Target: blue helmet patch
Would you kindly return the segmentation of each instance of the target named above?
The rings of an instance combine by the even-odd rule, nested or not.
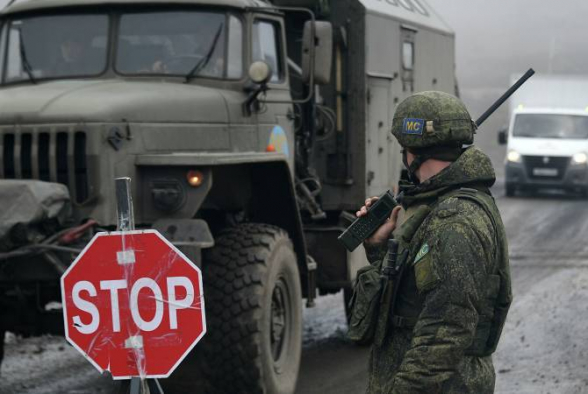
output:
[[[425,120],[421,119],[410,118],[406,118],[404,119],[403,128],[403,134],[421,135],[423,134],[423,130],[425,126]]]

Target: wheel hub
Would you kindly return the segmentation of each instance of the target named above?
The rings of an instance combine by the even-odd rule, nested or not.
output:
[[[288,310],[288,289],[283,279],[277,280],[277,282],[272,294],[271,317],[270,327],[271,329],[271,345],[274,362],[278,362],[281,358],[287,341],[288,321],[289,317]]]

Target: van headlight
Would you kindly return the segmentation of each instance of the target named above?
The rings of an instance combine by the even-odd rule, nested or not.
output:
[[[588,161],[588,156],[586,153],[582,152],[578,153],[577,153],[572,156],[572,164],[577,165],[585,165]]]
[[[509,150],[507,154],[507,161],[510,162],[515,163],[519,163],[523,160],[522,159],[521,155],[517,152],[513,150]]]

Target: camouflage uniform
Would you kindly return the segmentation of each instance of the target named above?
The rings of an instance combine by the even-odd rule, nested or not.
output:
[[[454,163],[430,179],[407,190],[403,202],[405,210],[404,220],[394,233],[400,244],[400,257],[404,251],[405,271],[395,285],[397,289],[394,306],[381,304],[380,308],[392,308],[393,313],[380,342],[373,345],[369,367],[368,394],[455,393],[463,394],[472,393],[478,394],[493,393],[495,376],[491,355],[495,348],[502,326],[494,334],[496,342],[488,348],[488,340],[500,283],[499,270],[502,275],[507,304],[503,314],[504,319],[511,299],[505,232],[497,209],[487,189],[495,183],[494,171],[488,157],[475,147],[471,147],[462,152]],[[368,257],[372,264],[378,264],[385,256],[385,246],[367,247]],[[486,209],[471,199],[456,197],[457,191],[463,188],[481,195],[486,203]]]

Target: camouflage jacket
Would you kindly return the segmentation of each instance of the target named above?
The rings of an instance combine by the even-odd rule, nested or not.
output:
[[[398,283],[398,291],[393,309],[393,318],[389,321],[381,344],[372,346],[367,394],[428,394],[441,393],[478,394],[493,393],[495,377],[491,356],[481,356],[472,351],[480,331],[482,315],[492,314],[494,302],[488,302],[488,289],[494,287],[491,276],[496,270],[496,250],[506,245],[502,222],[491,198],[495,223],[478,203],[450,196],[454,190],[465,187],[486,191],[495,181],[494,171],[488,157],[475,147],[470,147],[450,166],[429,180],[408,191],[403,202],[406,212],[404,221],[394,234],[406,252],[406,268]],[[430,206],[431,210],[415,229],[407,231],[413,213],[424,205]],[[371,263],[375,263],[385,255],[385,248],[371,248],[367,253]],[[510,280],[507,289],[510,295]],[[495,225],[501,226],[496,232]],[[503,265],[508,266],[507,259]]]

